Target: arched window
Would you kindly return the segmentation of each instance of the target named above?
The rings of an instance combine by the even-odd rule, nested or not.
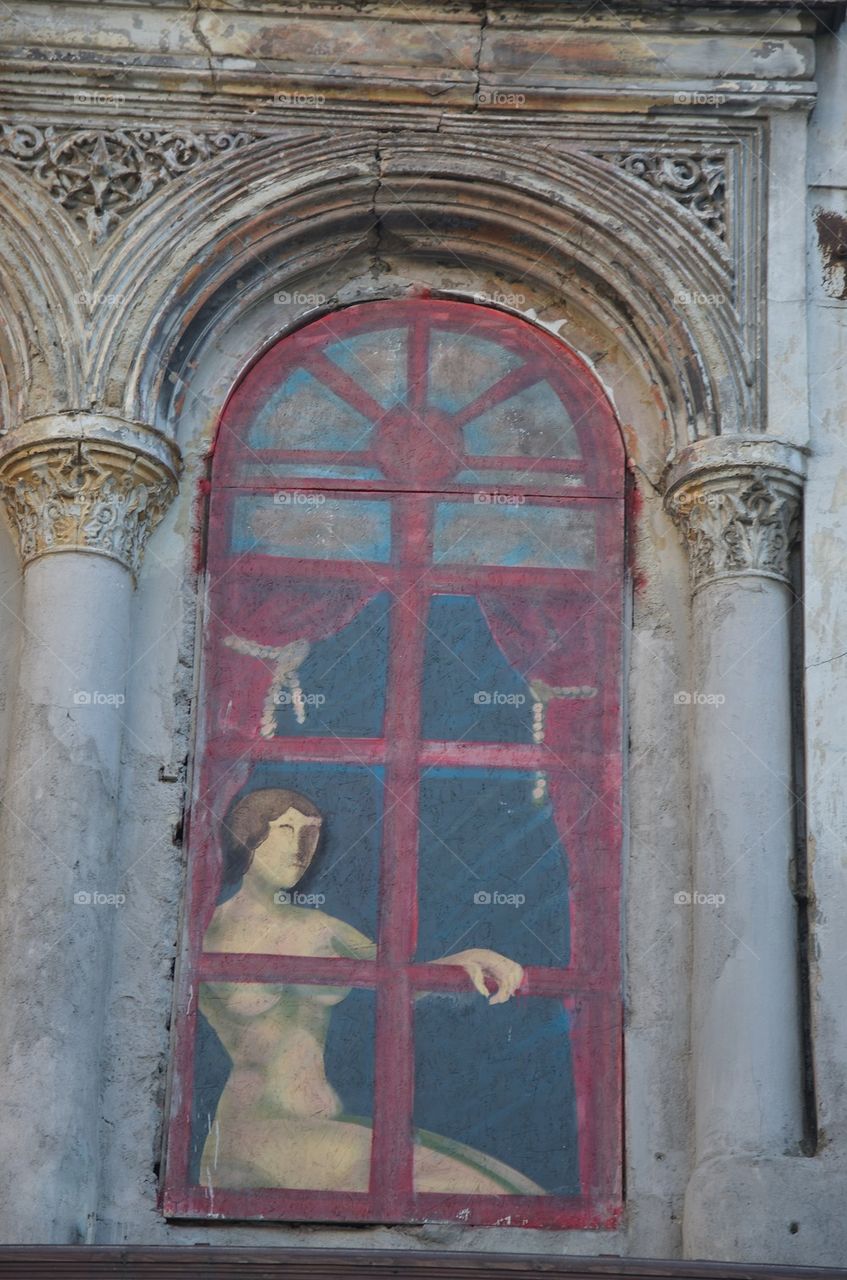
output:
[[[480,305],[418,298],[361,304],[326,316],[277,343],[251,368],[223,414],[211,472],[201,703],[189,831],[190,879],[165,1206],[168,1215],[362,1222],[458,1221],[565,1227],[610,1226],[620,1209],[621,1025],[619,907],[624,457],[613,415],[594,377],[560,342],[527,323]]]

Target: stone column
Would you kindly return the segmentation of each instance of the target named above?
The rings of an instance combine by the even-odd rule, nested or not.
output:
[[[777,1156],[796,1151],[802,1135],[802,1094],[796,915],[792,887],[794,805],[791,750],[790,621],[795,602],[789,584],[789,553],[797,530],[803,459],[796,448],[765,439],[721,437],[694,444],[679,456],[669,478],[667,504],[685,537],[690,555],[693,622],[691,690],[681,691],[691,716],[693,859],[692,903],[693,957],[691,1014],[695,1163],[686,1201],[685,1234],[687,1256],[715,1256],[715,1208],[723,1201],[725,1220],[735,1210],[726,1203],[727,1160]]]
[[[92,1238],[98,1190],[99,1099],[103,1018],[113,924],[121,908],[121,886],[113,871],[125,679],[130,660],[130,609],[133,585],[146,541],[175,493],[178,457],[175,447],[153,429],[93,415],[68,415],[32,422],[5,440],[0,455],[0,486],[20,547],[24,576],[20,637],[20,667],[0,821],[0,1238],[5,1242],[77,1242]]]

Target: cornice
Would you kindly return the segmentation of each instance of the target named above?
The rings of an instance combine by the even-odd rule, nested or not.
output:
[[[148,107],[169,100],[212,113],[224,106],[248,113],[292,105],[359,104],[530,111],[554,105],[639,112],[655,106],[678,107],[680,93],[708,114],[814,100],[814,38],[820,14],[837,14],[835,5],[733,4],[592,6],[585,4],[374,3],[364,7],[352,2],[255,3],[239,6],[237,24],[225,0],[210,0],[198,7],[148,6],[131,10],[118,0],[30,0],[13,22],[0,20],[0,69],[8,102],[28,114],[39,101],[114,114],[133,101]]]

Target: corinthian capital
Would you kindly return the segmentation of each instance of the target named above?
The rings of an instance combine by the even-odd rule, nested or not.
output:
[[[721,437],[699,442],[683,452],[674,464],[667,489],[666,506],[683,534],[689,551],[692,585],[694,591],[717,579],[752,575],[789,581],[789,555],[798,532],[803,466],[802,453],[792,446],[761,438]]]
[[[64,415],[33,422],[6,438],[0,460],[0,487],[9,518],[18,538],[23,565],[44,554],[74,551],[104,555],[119,561],[136,578],[148,536],[157,525],[176,492],[179,457],[175,446],[152,428],[95,415]]]

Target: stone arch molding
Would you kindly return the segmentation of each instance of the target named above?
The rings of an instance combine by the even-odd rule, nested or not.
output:
[[[84,305],[90,270],[82,237],[46,192],[7,165],[0,165],[0,434],[6,433],[28,417],[76,408],[85,403],[87,324]]]
[[[524,280],[553,301],[577,300],[614,342],[626,346],[658,389],[669,455],[704,436],[760,431],[762,408],[728,247],[669,183],[619,152],[578,150],[560,139],[545,145],[530,137],[487,134],[475,140],[400,133],[323,133],[293,129],[239,142],[159,184],[121,219],[118,236],[92,237],[30,177],[23,179],[7,160],[3,166],[17,193],[4,216],[15,251],[0,260],[3,285],[29,294],[20,335],[8,359],[19,381],[20,415],[26,419],[78,407],[156,426],[172,437],[191,391],[190,376],[204,351],[213,350],[235,379],[257,350],[231,352],[226,334],[272,293],[322,299],[321,306],[337,305],[344,283],[369,267],[390,293],[399,263],[442,261],[447,274],[462,267],[496,272],[516,284]],[[309,302],[279,310],[274,339],[306,317]],[[27,371],[32,350],[47,351],[47,370],[39,382]],[[26,247],[37,236],[38,255]]]

